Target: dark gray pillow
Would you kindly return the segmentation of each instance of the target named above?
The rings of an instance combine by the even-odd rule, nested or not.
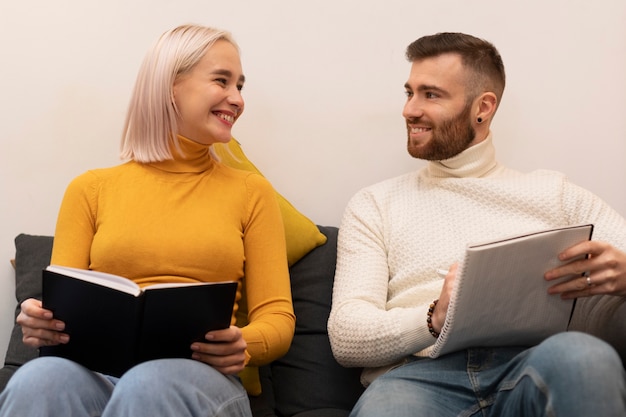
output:
[[[314,249],[290,268],[291,283],[294,308],[296,316],[296,330],[292,344],[287,354],[271,364],[271,379],[278,415],[292,416],[297,414],[323,416],[347,416],[364,389],[360,382],[361,368],[344,368],[337,363],[332,354],[327,333],[327,322],[330,311],[336,260],[337,238],[338,228],[318,226],[321,232],[327,236],[327,243]]]
[[[16,249],[15,262],[16,297],[17,303],[15,311],[15,317],[19,314],[21,302],[29,298],[41,298],[41,273],[44,268],[49,265],[51,256],[53,237],[21,234],[15,238],[15,245]],[[6,354],[4,366],[0,371],[0,391],[4,388],[9,379],[19,366],[38,356],[38,351],[23,344],[21,328],[16,324],[13,329]]]

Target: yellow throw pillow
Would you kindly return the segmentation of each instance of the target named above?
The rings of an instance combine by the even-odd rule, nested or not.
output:
[[[277,196],[284,223],[287,251],[288,264],[291,266],[313,249],[325,243],[327,237],[321,233],[314,222],[313,222],[301,213],[287,200],[277,191]],[[246,156],[243,151],[238,141],[233,138],[226,144],[217,143],[212,146],[215,153],[225,165],[235,168],[262,174]]]

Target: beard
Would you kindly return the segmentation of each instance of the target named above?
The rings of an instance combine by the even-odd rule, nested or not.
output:
[[[470,117],[471,105],[467,104],[463,110],[458,114],[438,124],[431,125],[431,139],[422,147],[416,147],[411,145],[410,132],[409,123],[418,123],[420,118],[407,119],[408,138],[407,145],[407,150],[412,157],[425,160],[432,160],[437,161],[452,158],[468,148],[475,138],[475,130],[471,124]]]

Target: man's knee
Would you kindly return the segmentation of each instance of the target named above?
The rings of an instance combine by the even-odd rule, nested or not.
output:
[[[550,337],[535,348],[533,355],[540,359],[534,362],[555,368],[562,377],[566,374],[571,378],[586,376],[587,380],[592,375],[608,375],[614,373],[623,374],[623,365],[617,352],[607,343],[591,335],[579,332],[565,332]]]

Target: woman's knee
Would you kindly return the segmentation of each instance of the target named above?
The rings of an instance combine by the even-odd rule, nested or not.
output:
[[[123,416],[128,415],[137,415],[140,411],[147,415],[220,415],[225,410],[238,410],[227,415],[249,415],[249,401],[243,386],[235,377],[223,375],[210,366],[200,362],[186,359],[162,359],[142,363],[132,368],[120,378],[107,407],[107,415]]]
[[[167,389],[176,388],[177,385],[198,384],[205,384],[217,379],[222,379],[223,375],[218,372],[213,368],[203,363],[197,361],[186,359],[159,359],[141,363],[128,370],[120,379],[118,385],[126,386],[130,385],[138,387],[144,387],[148,389],[158,389],[162,388]]]
[[[55,386],[63,390],[68,389],[68,384],[80,386],[85,386],[87,380],[92,378],[94,374],[89,370],[74,362],[63,358],[55,357],[40,357],[27,362],[19,368],[9,381],[7,385],[7,389],[17,389],[21,391],[26,387],[28,392],[51,392]],[[51,381],[65,381],[61,384],[50,383]]]
[[[0,397],[0,415],[24,415],[41,416],[48,415],[48,411],[55,410],[55,415],[99,415],[100,411],[104,408],[113,389],[113,384],[106,378],[66,359],[55,357],[41,357],[28,362],[20,367],[16,373],[12,376]]]
[[[218,393],[226,397],[244,395],[245,391],[239,382],[233,377],[225,376],[206,364],[197,361],[185,359],[162,359],[145,362],[135,366],[122,376],[116,386],[116,394],[124,392],[125,395],[136,396],[146,395],[153,398],[154,392],[160,392],[170,396],[177,397],[188,395],[195,391],[192,395]]]

